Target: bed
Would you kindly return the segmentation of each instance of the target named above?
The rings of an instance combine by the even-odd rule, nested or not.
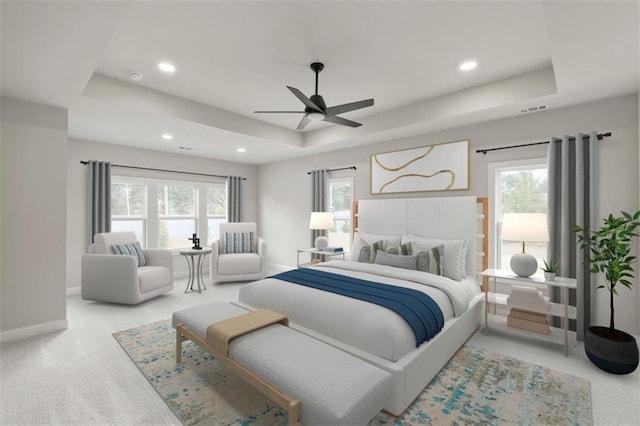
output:
[[[313,269],[421,291],[429,295],[440,307],[445,319],[443,329],[432,338],[416,347],[415,335],[404,320],[388,309],[367,302],[273,278],[267,278],[241,287],[237,304],[248,309],[266,308],[284,314],[289,318],[291,327],[364,360],[390,373],[392,390],[384,409],[395,415],[400,415],[412,402],[458,349],[478,329],[482,303],[482,297],[476,272],[487,267],[487,199],[473,197],[362,200],[354,204],[354,250],[349,261],[331,261],[316,265]],[[383,241],[386,248],[411,244],[422,246],[438,243],[443,254],[443,276],[385,265],[357,262],[363,248],[373,241]]]

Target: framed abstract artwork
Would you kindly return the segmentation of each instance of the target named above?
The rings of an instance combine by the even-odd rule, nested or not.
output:
[[[371,155],[371,194],[378,194],[408,192],[429,191],[464,190],[469,188],[469,165],[468,158],[469,140],[457,141]]]

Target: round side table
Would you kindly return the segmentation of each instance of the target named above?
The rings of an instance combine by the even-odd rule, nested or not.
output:
[[[202,270],[205,256],[211,253],[212,249],[210,248],[203,248],[199,250],[193,249],[185,249],[179,250],[179,253],[186,258],[189,269],[189,279],[185,289],[185,293],[196,291],[199,293],[206,289],[202,275]],[[197,290],[193,289],[194,283],[197,283]]]

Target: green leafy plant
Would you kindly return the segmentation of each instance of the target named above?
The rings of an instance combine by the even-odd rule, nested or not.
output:
[[[543,271],[549,273],[556,273],[558,264],[556,263],[552,263],[550,259],[549,261],[543,259],[543,262],[544,266],[540,268]]]
[[[598,288],[606,288],[610,293],[610,329],[614,331],[614,297],[617,293],[616,285],[620,284],[630,289],[633,284],[629,279],[635,278],[632,265],[637,258],[630,254],[633,238],[638,236],[637,230],[640,225],[640,210],[632,215],[622,210],[621,216],[616,217],[611,214],[603,220],[604,224],[596,230],[591,230],[577,226],[573,229],[577,234],[579,247],[589,249],[589,255],[585,262],[590,265],[591,273],[603,273],[607,285],[598,285]]]

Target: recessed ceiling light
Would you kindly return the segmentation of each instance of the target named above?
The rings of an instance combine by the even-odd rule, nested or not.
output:
[[[158,68],[163,71],[167,73],[172,73],[176,71],[176,67],[172,64],[168,62],[159,62],[158,64]]]
[[[238,147],[237,152],[241,153],[245,153],[246,151],[246,149],[244,148],[239,148]]]
[[[165,140],[171,140],[173,139],[173,135],[169,134],[162,134],[162,138]]]
[[[472,70],[477,67],[477,62],[475,61],[466,61],[459,66],[459,69],[462,71],[468,71]]]
[[[143,78],[143,74],[138,72],[133,71],[129,71],[128,74],[130,78],[134,81],[141,81]]]

